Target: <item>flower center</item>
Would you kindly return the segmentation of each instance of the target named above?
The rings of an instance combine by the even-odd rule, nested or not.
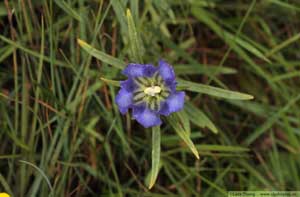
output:
[[[151,96],[155,96],[155,95],[160,93],[162,89],[161,88],[160,86],[150,86],[152,87],[148,87],[144,89],[144,93]]]
[[[165,84],[162,78],[159,74],[159,72],[155,72],[152,77],[137,77],[133,79],[138,87],[134,92],[133,95],[133,101],[135,105],[144,104],[146,104],[147,108],[151,109],[156,111],[160,109],[162,101],[163,102],[170,95],[171,91],[169,87]]]

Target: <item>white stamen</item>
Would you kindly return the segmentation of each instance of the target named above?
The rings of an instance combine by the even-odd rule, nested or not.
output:
[[[151,96],[156,96],[154,95],[161,92],[161,88],[158,86],[150,86],[152,87],[148,87],[144,89],[144,93]]]

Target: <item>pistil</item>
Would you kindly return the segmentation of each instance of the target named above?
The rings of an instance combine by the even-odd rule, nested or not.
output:
[[[148,87],[144,89],[144,93],[151,96],[155,96],[155,95],[160,93],[161,91],[161,87],[159,86],[150,86],[152,87]]]

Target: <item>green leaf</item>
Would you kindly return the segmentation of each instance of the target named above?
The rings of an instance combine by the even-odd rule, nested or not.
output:
[[[237,163],[242,166],[242,167],[248,171],[251,176],[256,178],[256,180],[260,181],[263,185],[267,187],[272,188],[272,183],[267,179],[259,172],[257,168],[251,165],[249,165],[249,162],[245,162],[244,160],[237,160]]]
[[[245,140],[245,144],[249,146],[251,144],[260,136],[265,132],[269,131],[269,130],[278,120],[282,116],[294,105],[300,100],[300,93],[299,95],[293,98],[291,98],[287,104],[271,116],[265,122],[254,130]]]
[[[196,125],[202,128],[208,127],[213,133],[217,134],[218,132],[218,130],[211,120],[199,109],[194,106],[189,102],[187,104],[186,102],[185,108],[184,108],[189,117],[190,120]]]
[[[3,177],[3,176],[0,172],[0,182],[1,186],[5,191],[11,195],[13,194],[12,190],[8,183],[9,182],[7,182],[5,177]]]
[[[233,34],[227,31],[226,31],[214,21],[213,17],[205,10],[199,7],[193,7],[192,9],[192,13],[196,18],[204,23],[212,29],[219,37],[223,38],[226,43],[231,46],[236,45],[236,44],[240,46],[259,58],[269,63],[270,63],[270,60],[266,57],[265,57],[263,53],[250,43],[244,40],[240,37]]]
[[[53,192],[53,188],[51,183],[49,179],[43,170],[37,166],[30,162],[23,160],[19,160],[19,162],[30,166],[34,168],[45,180],[48,186],[51,191],[52,194]]]
[[[142,59],[144,51],[143,45],[141,41],[135,26],[134,21],[132,17],[131,13],[129,9],[127,9],[127,15],[128,29],[128,33],[129,37],[131,53],[132,57],[132,60],[140,63],[144,62],[142,60]]]
[[[69,4],[62,0],[54,0],[55,3],[63,10],[69,15],[75,19],[81,22],[82,20],[81,16],[78,13],[78,11],[74,10]]]
[[[211,151],[228,152],[247,152],[252,151],[249,148],[240,146],[236,146],[220,145],[203,144],[196,146],[198,150],[203,151]]]
[[[188,131],[186,132],[190,135],[191,134],[191,130],[189,118],[187,114],[184,110],[180,110],[182,111],[177,112],[178,117],[185,131]]]
[[[291,4],[291,3],[286,2],[279,0],[268,0],[268,3],[272,3],[278,5],[278,6],[284,8],[292,10],[290,11],[295,11],[300,12],[300,10],[299,6]]]
[[[122,4],[124,3],[119,0],[114,0],[109,2],[112,4],[113,10],[114,10],[117,21],[120,23],[121,28],[121,32],[122,34],[126,34],[128,30],[128,28],[126,22],[126,17],[125,13],[124,6],[127,6]]]
[[[100,79],[104,82],[110,85],[117,86],[115,87],[120,87],[120,81],[112,80],[101,77]]]
[[[226,67],[222,66],[222,67],[210,65],[200,64],[177,64],[179,65],[175,65],[174,68],[175,72],[179,75],[195,75],[202,74],[210,76],[212,75],[229,74],[235,74],[237,71],[233,68]]]
[[[297,41],[300,39],[300,33],[297,34],[286,40],[280,44],[276,46],[267,53],[266,56],[267,57],[271,56],[279,51],[284,48]]]
[[[51,62],[51,60],[50,58],[40,54],[41,53],[32,50],[23,46],[23,45],[18,42],[16,42],[5,37],[1,35],[0,36],[0,40],[9,44],[14,47],[18,48],[19,49],[23,52],[27,53],[32,56],[35,57],[39,58],[43,57],[43,60],[47,62]],[[54,63],[59,66],[67,67],[69,68],[70,66],[64,62],[63,62],[59,60],[54,60]],[[0,54],[2,55],[1,58],[1,60],[4,54]]]
[[[159,169],[160,158],[161,146],[160,148],[161,134],[160,127],[158,126],[152,128],[152,167],[151,172],[149,185],[149,189],[151,189],[155,183],[155,182],[157,178],[158,174],[160,167]]]
[[[202,84],[192,82],[183,80],[179,79],[181,80],[178,80],[179,84],[178,83],[178,88],[190,91],[195,92],[206,94],[213,96],[214,96],[227,99],[244,100],[249,100],[255,98],[251,95],[242,93],[228,90],[220,88]]]
[[[105,138],[102,134],[96,131],[95,128],[96,125],[99,120],[99,117],[97,116],[92,118],[91,118],[90,122],[85,126],[83,128],[84,131],[88,133],[91,137],[93,137],[99,141],[100,142],[104,142],[104,138]]]
[[[0,3],[0,18],[2,16],[6,16],[7,14],[7,10],[4,3]]]
[[[93,47],[85,42],[86,41],[80,40],[82,39],[77,39],[78,44],[89,54],[94,57],[102,61],[103,62],[113,66],[116,68],[120,69],[124,69],[124,67],[126,64],[126,63],[116,58],[98,50]]]
[[[190,138],[190,136],[188,132],[184,130],[184,128],[180,123],[180,121],[178,116],[175,112],[175,114],[169,116],[167,119],[170,124],[174,129],[177,134],[186,144],[190,149],[192,152],[196,157],[197,159],[201,158],[199,156],[199,154],[195,146]]]
[[[6,46],[1,49],[0,50],[0,55],[1,53],[0,58],[0,63],[12,54],[14,50],[14,47],[10,45]]]

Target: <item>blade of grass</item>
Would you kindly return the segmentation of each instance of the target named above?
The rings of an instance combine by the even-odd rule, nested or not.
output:
[[[276,53],[289,45],[299,40],[300,38],[300,33],[297,34],[286,40],[280,44],[276,46],[267,53],[265,55],[266,57],[270,57],[271,56],[275,53]]]
[[[218,133],[218,129],[217,128],[214,124],[201,110],[194,106],[189,102],[187,102],[184,110],[186,111],[188,115],[190,120],[196,125],[202,128],[206,128],[205,127],[209,128],[212,132],[216,134]]]
[[[246,162],[243,160],[239,160],[236,162],[244,168],[247,169],[249,173],[265,186],[267,186],[269,190],[272,190],[273,188],[272,184],[253,166],[247,162]]]
[[[3,177],[3,176],[0,172],[0,182],[5,191],[9,194],[13,196],[13,193],[11,188],[5,179],[5,177]]]
[[[53,192],[53,188],[50,182],[48,177],[47,176],[43,171],[42,169],[41,169],[37,166],[27,161],[21,160],[18,161],[21,163],[26,164],[32,167],[38,171],[40,173],[47,183],[49,188],[51,192],[52,194]]]
[[[36,90],[35,91],[35,101],[33,109],[34,117],[32,121],[31,129],[32,131],[29,140],[29,145],[32,149],[33,150],[34,143],[35,133],[37,126],[37,119],[39,107],[38,101],[40,98],[40,86],[37,86]],[[41,31],[41,46],[40,51],[41,57],[40,55],[39,63],[36,75],[37,75],[37,79],[36,80],[37,84],[40,84],[41,82],[42,75],[43,69],[44,49],[44,43],[45,39],[44,30],[44,20],[42,17],[41,21],[42,25],[41,26],[42,30]]]
[[[108,84],[113,86],[120,87],[120,81],[112,80],[101,77],[100,79],[104,82]]]
[[[300,10],[299,6],[295,5],[294,5],[291,3],[286,2],[278,0],[266,0],[269,2],[275,4],[284,8],[290,9],[295,11],[300,12]]]
[[[246,147],[236,146],[220,145],[208,145],[202,144],[204,145],[196,145],[197,149],[200,151],[211,151],[228,152],[249,152],[250,150],[250,149]]]
[[[19,43],[13,41],[1,35],[0,36],[0,40],[1,40],[21,50],[24,52],[29,54],[35,57],[40,58],[41,58],[42,55],[39,53],[27,48],[23,46]],[[69,65],[64,62],[57,60],[56,59],[54,63],[57,64],[55,65],[66,67],[70,67]],[[44,61],[51,62],[51,58],[44,56],[43,55]]]
[[[78,43],[87,53],[103,62],[113,66],[116,68],[120,69],[124,69],[125,64],[126,66],[125,62],[122,61],[105,53],[98,50],[93,47],[82,40],[78,39],[77,40]]]
[[[207,85],[196,83],[180,79],[179,81],[178,79],[178,88],[180,89],[184,89],[184,90],[196,92],[218,97],[227,99],[244,100],[248,100],[253,99],[253,96],[248,94],[238,92],[222,89],[220,88]]]
[[[157,126],[152,128],[152,166],[150,178],[149,184],[148,188],[151,189],[154,185],[156,181],[159,171],[160,161],[161,143],[160,145],[161,139],[161,131],[159,126]]]
[[[54,0],[54,1],[56,4],[57,5],[63,10],[65,10],[63,11],[67,13],[67,14],[80,22],[82,21],[82,19],[80,15],[79,16],[78,11],[74,10],[70,5],[63,0]]]
[[[282,108],[276,113],[269,118],[266,122],[252,132],[245,140],[245,144],[248,145],[252,144],[256,139],[269,129],[270,129],[272,125],[276,123],[276,121],[294,105],[299,99],[300,101],[300,93],[299,95],[293,98]]]
[[[126,17],[124,7],[125,6],[127,5],[123,5],[120,0],[113,0],[109,2],[111,3],[115,13],[116,17],[119,22],[121,27],[121,31],[123,35],[128,32],[128,27],[126,21]]]
[[[8,47],[3,47],[0,52],[1,56],[0,54],[0,63],[12,54],[14,50],[14,47],[12,46],[6,46]]]
[[[199,154],[194,144],[191,140],[188,132],[184,130],[184,129],[179,123],[178,117],[174,115],[170,115],[172,116],[168,116],[167,119],[170,124],[173,128],[177,134],[186,144],[190,149],[197,159],[200,159]]]
[[[136,28],[136,26],[132,17],[131,13],[129,9],[127,9],[127,16],[128,30],[130,49],[131,49],[132,61],[138,62],[139,63],[143,63],[143,58],[144,50],[143,45],[140,38]]]
[[[194,75],[203,74],[209,76],[213,75],[230,74],[235,74],[237,71],[233,68],[221,66],[223,67],[221,67],[209,65],[199,64],[196,65],[192,64],[180,64],[174,66],[174,69],[178,76],[179,75]]]
[[[199,7],[192,7],[192,12],[195,17],[203,22],[207,25],[219,36],[223,38],[224,38],[225,43],[226,41],[233,49],[233,45],[237,44],[245,49],[254,55],[267,62],[271,62],[270,61],[267,57],[265,57],[263,53],[255,47],[241,38],[241,37],[233,35],[233,34],[225,30],[214,21],[209,13],[203,9]],[[255,4],[256,3],[252,4],[255,5]]]
[[[4,3],[0,2],[0,17],[5,16],[7,15],[7,11],[5,7]]]

